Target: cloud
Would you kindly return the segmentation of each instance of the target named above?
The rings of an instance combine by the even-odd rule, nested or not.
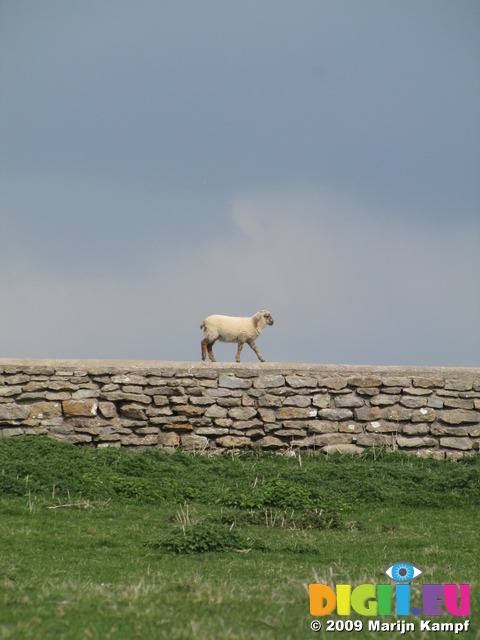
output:
[[[261,308],[269,308],[276,321],[273,328],[267,328],[260,338],[263,355],[271,361],[385,364],[479,365],[480,349],[478,330],[480,323],[478,224],[455,229],[443,224],[424,226],[410,217],[392,216],[341,197],[310,188],[294,188],[232,197],[227,214],[232,224],[230,237],[212,227],[209,235],[149,255],[139,272],[113,274],[109,269],[92,273],[54,271],[18,259],[4,283],[2,311],[0,317],[3,355],[15,357],[96,357],[195,360],[199,359],[200,321],[210,313],[247,315]],[[232,345],[215,345],[219,360],[233,360]],[[245,351],[244,360],[255,360],[255,356]]]

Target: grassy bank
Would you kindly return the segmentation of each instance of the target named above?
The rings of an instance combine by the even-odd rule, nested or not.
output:
[[[0,439],[0,585],[0,638],[143,638],[268,638],[352,637],[352,633],[312,633],[307,587],[310,582],[340,583],[389,582],[382,572],[395,561],[411,562],[424,571],[423,582],[471,583],[471,631],[461,637],[478,638],[478,549],[480,469],[479,456],[457,463],[386,454],[360,458],[346,456],[290,458],[251,454],[236,457],[206,458],[182,454],[168,455],[156,450],[133,453],[122,450],[94,450],[37,438]],[[409,637],[451,637],[441,633],[422,635],[419,630]],[[412,583],[412,605],[421,585]],[[382,634],[365,631],[355,637],[377,637]],[[442,621],[455,620],[444,614]],[[402,637],[389,632],[388,638]]]

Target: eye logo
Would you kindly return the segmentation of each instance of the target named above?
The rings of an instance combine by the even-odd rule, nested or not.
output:
[[[399,563],[401,562],[390,565],[385,571],[385,575],[396,582],[403,583],[408,582],[420,576],[423,572],[419,569],[413,565],[406,563]]]

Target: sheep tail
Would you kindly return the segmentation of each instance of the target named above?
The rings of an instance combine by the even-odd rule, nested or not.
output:
[[[203,329],[205,328],[205,323],[203,320],[200,325],[200,328]]]

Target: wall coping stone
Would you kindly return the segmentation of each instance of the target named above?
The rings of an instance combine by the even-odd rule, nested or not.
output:
[[[196,372],[218,370],[235,373],[251,372],[255,375],[282,371],[323,374],[327,377],[335,375],[348,376],[368,375],[373,376],[380,375],[418,377],[428,377],[439,376],[443,378],[468,379],[480,376],[480,368],[460,367],[378,365],[295,363],[288,362],[242,363],[222,362],[210,363],[179,361],[145,360],[99,359],[30,359],[0,358],[0,370],[16,367],[20,370],[27,370],[31,368],[50,367],[57,371],[86,371],[91,372],[104,371],[121,373],[121,371],[154,373],[160,370],[179,370],[187,373]]]

